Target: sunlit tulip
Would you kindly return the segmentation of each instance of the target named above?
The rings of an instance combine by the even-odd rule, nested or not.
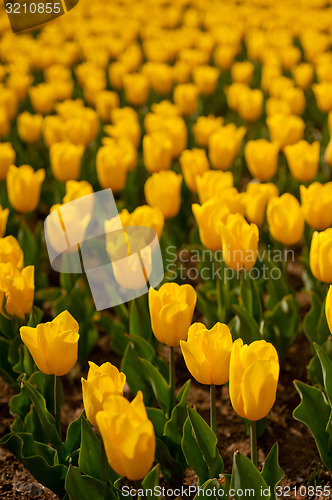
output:
[[[134,106],[140,106],[144,105],[147,101],[149,93],[149,81],[147,77],[142,73],[138,73],[136,74],[128,74],[123,77],[123,81],[125,93],[126,98],[129,103]]]
[[[217,68],[210,66],[205,65],[194,68],[193,73],[193,79],[198,89],[200,94],[204,96],[208,96],[214,94],[216,90],[218,82],[219,75],[219,71]]]
[[[63,141],[65,137],[65,132],[64,127],[65,123],[63,119],[56,115],[49,115],[44,118],[42,131],[43,139],[48,149],[55,143]]]
[[[267,117],[272,116],[278,114],[286,115],[290,115],[291,113],[291,109],[289,103],[284,100],[279,98],[271,97],[266,100],[265,106],[265,110]]]
[[[248,221],[255,224],[259,227],[263,225],[267,204],[269,199],[273,196],[279,196],[279,191],[276,185],[272,183],[268,183],[264,184],[252,182],[247,185],[245,201],[246,206],[245,210]]]
[[[230,68],[233,62],[238,50],[236,46],[230,45],[218,45],[215,50],[214,55],[214,59],[217,66],[222,69],[226,71],[228,71]]]
[[[266,181],[272,179],[276,174],[278,166],[278,154],[279,150],[278,143],[272,143],[264,139],[259,139],[254,141],[248,141],[245,146],[244,153],[247,165],[250,172],[253,177],[261,181]]]
[[[4,142],[6,143],[0,143],[0,181],[5,180],[10,166],[11,165],[15,163],[16,155],[15,151],[12,146],[13,145],[9,142]]]
[[[6,231],[6,227],[9,214],[9,209],[7,208],[4,209],[0,204],[0,238],[4,238],[3,237]]]
[[[175,283],[165,283],[157,290],[149,288],[149,307],[151,319],[151,324],[154,335],[159,341],[169,346],[179,346],[181,340],[186,340],[189,327],[191,323],[196,303],[197,297],[195,289],[190,285],[179,285]]]
[[[209,139],[212,134],[218,130],[218,128],[222,126],[223,122],[223,117],[216,117],[213,115],[208,116],[199,116],[196,122],[192,127],[195,139],[197,146],[202,147],[207,147],[208,145]]]
[[[289,107],[291,114],[298,115],[303,115],[305,109],[306,103],[306,99],[303,90],[299,88],[290,88],[286,89],[282,97],[282,99],[286,102]]]
[[[97,425],[96,418],[97,413],[103,410],[103,403],[110,395],[118,395],[122,396],[126,379],[125,374],[121,372],[113,365],[109,362],[106,362],[99,366],[89,360],[89,369],[87,379],[81,378],[83,397],[83,403],[87,418],[92,425]]]
[[[295,144],[286,146],[284,151],[290,171],[294,178],[302,182],[308,182],[314,179],[318,171],[319,165],[319,161],[320,143],[316,141],[310,145],[307,141],[302,140]]]
[[[45,170],[41,169],[34,171],[32,167],[28,165],[24,165],[17,167],[11,164],[7,176],[7,189],[9,201],[12,206],[17,212],[24,213],[33,211],[37,208],[40,198],[41,186],[45,177]],[[26,196],[28,192],[30,196]]]
[[[326,113],[332,111],[332,82],[323,82],[318,84],[314,84],[312,87],[315,95],[318,108],[322,111]]]
[[[226,324],[216,323],[209,331],[203,323],[195,323],[189,327],[187,341],[180,340],[181,349],[187,367],[192,376],[201,384],[213,385],[221,385],[226,383],[229,378],[229,371],[230,355],[232,347],[232,336],[229,329]]]
[[[230,168],[240,150],[243,138],[246,132],[246,127],[241,127],[237,128],[233,123],[228,124],[228,125],[221,127],[213,134],[211,136],[209,140],[209,158],[213,168],[221,170],[226,170]]]
[[[11,120],[16,116],[17,112],[17,98],[14,90],[3,86],[1,86],[0,89],[0,108],[4,110],[6,115],[9,120]]]
[[[4,238],[0,237],[0,263],[10,263],[20,270],[23,268],[24,258],[23,252],[17,240],[14,236],[10,235]]]
[[[113,88],[117,90],[121,90],[123,87],[123,80],[124,78],[128,73],[127,67],[121,62],[117,61],[112,63],[109,67],[108,72],[109,80],[112,87]]]
[[[183,84],[177,85],[174,89],[174,102],[178,107],[181,115],[185,116],[189,116],[195,113],[197,109],[198,101],[198,95],[199,91],[197,85],[190,83]]]
[[[160,240],[162,233],[164,225],[164,217],[162,212],[159,207],[151,207],[147,205],[141,205],[136,208],[131,214],[125,209],[120,212],[119,216],[123,227],[128,226],[144,226],[149,227],[155,230]]]
[[[144,164],[149,173],[157,172],[161,170],[170,170],[172,163],[172,150],[173,152],[172,142],[168,135],[162,132],[157,132],[150,134],[143,136],[143,152]]]
[[[259,89],[253,89],[247,88],[244,92],[240,92],[238,98],[238,113],[242,119],[249,122],[256,121],[259,119],[262,113],[263,103],[263,92]]]
[[[279,375],[279,362],[277,352],[273,345],[263,340],[256,341],[248,345],[243,345],[242,339],[238,339],[233,343],[230,360],[229,389],[231,402],[234,409],[238,415],[251,421],[257,421],[265,417],[271,409],[275,401]]]
[[[327,294],[325,307],[325,311],[328,324],[331,334],[332,332],[332,287],[330,286]]]
[[[138,391],[136,397],[130,402],[121,396],[111,396],[103,403],[103,411],[97,413],[96,421],[104,443],[105,450],[109,464],[116,473],[133,481],[143,479],[151,469],[154,460],[156,443],[154,428],[152,423],[148,418],[143,399],[142,391]]]
[[[182,176],[172,171],[161,171],[153,174],[147,180],[144,187],[145,198],[148,204],[153,207],[159,207],[166,219],[174,217],[179,213],[181,202],[181,194]]]
[[[24,112],[18,116],[17,124],[19,137],[24,142],[28,144],[33,144],[39,141],[41,135],[43,119],[41,115],[37,114],[32,116],[29,112]]]
[[[29,89],[29,94],[32,105],[35,112],[43,114],[49,114],[53,111],[53,107],[56,97],[55,89],[55,85],[47,83],[41,83],[36,86],[31,86]]]
[[[152,62],[148,62],[143,66],[143,71],[147,76],[149,80],[152,89],[157,93],[161,95],[166,95],[170,93],[172,89],[173,85],[174,75],[174,71],[173,67],[167,64],[163,63]]]
[[[5,263],[0,263],[0,298],[1,304],[5,296],[5,309],[8,314],[12,316],[16,316],[22,319],[31,311],[33,305],[34,289],[34,266],[29,266],[19,270],[15,265],[10,262]]]
[[[63,203],[67,203],[82,197],[93,193],[93,188],[89,182],[85,181],[80,181],[70,180],[66,182],[66,194],[63,199]]]
[[[267,208],[267,219],[271,235],[278,241],[286,245],[294,245],[300,241],[304,230],[304,215],[300,204],[296,198],[289,193],[284,193],[283,196],[270,198]]]
[[[302,63],[292,69],[292,74],[295,82],[297,86],[301,87],[302,89],[307,90],[310,88],[314,76],[314,72],[313,68],[310,63]]]
[[[53,374],[57,376],[62,376],[69,372],[77,361],[78,346],[79,334],[78,335],[79,326],[77,322],[68,311],[64,311],[50,322],[38,324],[36,328],[26,326],[20,327],[20,333],[22,341],[28,348],[39,370],[48,375]]]
[[[332,283],[332,228],[329,228],[324,231],[320,232],[314,232],[311,243],[310,252],[310,267],[312,272],[316,279],[323,282],[328,283]]]
[[[322,184],[315,182],[306,187],[303,185],[300,186],[301,204],[307,223],[313,228],[319,231],[325,230],[332,225],[332,181],[325,184]]]
[[[305,123],[300,117],[292,115],[288,115],[276,114],[267,118],[266,121],[269,130],[270,136],[272,142],[277,142],[281,150],[284,149],[285,146],[293,144],[303,139],[304,132],[305,128]]]
[[[231,213],[227,203],[216,198],[212,198],[201,205],[195,204],[192,205],[192,210],[198,226],[200,239],[204,247],[210,250],[215,251],[221,249],[221,244],[220,229],[219,227],[220,221],[226,221],[229,214]]]
[[[205,150],[193,148],[194,149],[183,151],[179,159],[181,167],[185,182],[188,188],[193,192],[197,192],[196,180],[197,176],[201,176],[210,169],[209,163],[207,157]]]
[[[196,176],[196,184],[200,203],[202,204],[215,196],[219,200],[221,196],[228,188],[233,187],[233,176],[232,172],[226,171],[228,172],[209,170],[201,176]]]
[[[328,144],[324,153],[324,160],[331,168],[332,166],[332,140],[330,140]]]
[[[103,189],[111,188],[116,193],[125,187],[127,176],[127,167],[121,159],[120,151],[108,145],[104,145],[98,150],[96,158],[96,165],[97,175],[99,183]]]
[[[242,62],[236,62],[232,65],[231,70],[231,76],[233,81],[239,83],[250,84],[250,83],[252,79],[254,70],[254,66],[252,62],[250,61],[246,61]]]
[[[65,182],[69,180],[75,180],[80,178],[82,157],[84,152],[84,147],[81,145],[77,145],[64,141],[63,142],[55,143],[50,147],[50,160],[52,172],[56,180],[60,182]]]
[[[119,96],[116,92],[104,90],[98,93],[96,97],[96,108],[101,120],[107,123],[111,121],[111,110],[120,106]]]
[[[246,91],[250,90],[250,89],[246,84],[240,83],[235,82],[225,88],[225,92],[227,100],[227,104],[230,110],[238,112],[239,102],[239,97],[240,95],[244,95]]]

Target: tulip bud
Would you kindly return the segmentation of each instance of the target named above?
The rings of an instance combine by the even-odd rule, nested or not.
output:
[[[213,134],[211,136],[209,140],[209,157],[211,164],[215,169],[226,170],[230,168],[240,150],[243,138],[246,132],[246,127],[241,127],[237,128],[233,123],[228,124],[228,125],[221,127]]]
[[[252,79],[254,71],[254,66],[252,62],[250,61],[246,61],[242,62],[236,62],[232,65],[231,70],[231,76],[233,81],[239,83],[241,83],[249,85]]]
[[[10,166],[11,165],[15,163],[16,155],[16,154],[10,142],[5,142],[7,143],[0,143],[0,181],[5,180]]]
[[[119,215],[121,223],[123,227],[130,226],[142,226],[149,227],[155,230],[160,240],[162,233],[164,225],[164,217],[162,212],[159,207],[151,207],[147,205],[143,205],[137,207],[131,214],[125,209],[121,211]]]
[[[227,72],[230,68],[238,51],[237,47],[232,45],[225,44],[225,45],[220,44],[216,48],[214,54],[214,59],[217,66],[221,69]]]
[[[276,142],[279,144],[279,148],[283,150],[285,146],[293,144],[302,140],[304,133],[305,127],[305,123],[300,117],[292,115],[288,115],[276,114],[277,115],[269,116],[266,120],[272,142]]]
[[[223,122],[223,117],[215,117],[213,114],[208,116],[200,116],[195,123],[192,128],[197,146],[202,147],[207,147],[209,140],[210,136],[215,132],[222,126]]]
[[[53,106],[56,99],[55,87],[53,84],[45,83],[41,83],[36,86],[31,86],[29,89],[29,94],[30,98],[33,108],[36,113],[46,114],[50,114],[53,110]]]
[[[126,379],[125,374],[121,372],[109,362],[103,363],[100,367],[91,361],[89,361],[89,369],[87,379],[86,381],[83,377],[81,379],[83,395],[83,403],[87,418],[92,425],[97,425],[96,418],[97,413],[103,410],[103,403],[109,396],[114,395],[122,396]]]
[[[327,283],[332,283],[332,254],[331,250],[332,244],[332,228],[329,228],[324,231],[320,232],[314,232],[311,243],[310,252],[310,267],[314,277],[320,281]]]
[[[0,263],[6,263],[8,262],[20,270],[23,268],[24,258],[23,252],[17,240],[14,236],[10,235],[4,238],[0,237]]]
[[[200,203],[202,204],[211,199],[212,198],[217,198],[219,201],[221,197],[225,198],[226,191],[233,186],[233,176],[232,172],[228,172],[208,170],[201,176],[196,176],[196,184]]]
[[[209,96],[215,93],[217,86],[218,82],[219,74],[220,73],[218,69],[214,67],[206,65],[199,66],[193,69],[193,80],[197,87],[200,94],[204,96]]]
[[[98,150],[96,158],[96,163],[97,175],[99,183],[103,189],[111,188],[116,193],[125,187],[127,176],[127,168],[121,157],[119,150],[108,145],[104,145]]]
[[[314,229],[321,231],[326,229],[332,225],[332,182],[329,182],[323,185],[317,182],[315,182],[306,187],[303,185],[300,186],[301,202],[302,207],[307,223]]]
[[[55,143],[63,141],[65,136],[64,125],[64,121],[59,116],[53,115],[44,117],[43,128],[43,139],[48,149]]]
[[[155,133],[143,136],[143,153],[144,163],[146,168],[150,173],[157,172],[161,170],[170,170],[172,163],[172,153],[173,151],[172,142],[168,135],[163,132],[155,132]]]
[[[28,348],[39,370],[48,375],[53,374],[57,376],[62,376],[69,372],[77,361],[78,344],[79,336],[78,332],[79,326],[77,322],[68,311],[62,311],[53,321],[45,323],[41,323],[35,328],[24,326],[20,328],[20,333],[22,341]]]
[[[277,143],[270,142],[265,139],[259,139],[254,141],[248,141],[245,146],[244,151],[246,162],[251,175],[255,178],[261,181],[266,181],[271,179],[276,175],[278,164],[278,152],[279,148]]]
[[[250,122],[257,121],[260,117],[262,113],[263,103],[263,92],[259,89],[253,89],[248,88],[244,92],[240,92],[238,99],[238,112],[241,118],[246,121]]]
[[[224,260],[229,267],[236,271],[238,271],[244,267],[248,271],[253,267],[257,259],[259,232],[258,227],[254,224],[249,225],[243,217],[239,214],[229,214],[225,222],[221,221],[218,225],[221,237],[223,256]]]
[[[268,201],[272,196],[279,196],[279,191],[276,185],[272,183],[263,184],[252,182],[247,185],[245,201],[246,205],[246,216],[249,222],[253,223],[260,227],[264,224],[265,213]]]
[[[312,145],[303,140],[295,144],[286,146],[284,149],[285,156],[286,156],[289,168],[294,178],[302,182],[308,182],[314,179],[318,171],[319,165],[319,161],[320,143],[316,140]]]
[[[314,75],[314,71],[312,66],[308,63],[301,63],[293,68],[292,70],[292,74],[295,82],[297,86],[302,88],[303,90],[307,90],[310,88]]]
[[[325,311],[328,324],[331,334],[332,332],[332,286],[330,286],[327,294],[325,306]]]
[[[18,317],[22,319],[31,311],[33,305],[34,287],[34,266],[29,266],[19,270],[15,265],[10,262],[5,263],[0,263],[0,301],[3,302],[4,296],[6,300],[5,305],[5,310],[9,315]]]
[[[80,177],[82,156],[84,152],[84,147],[81,145],[76,145],[66,141],[63,141],[52,145],[50,149],[50,160],[52,172],[55,178],[60,182],[65,182],[69,180],[75,180]]]
[[[216,198],[212,198],[201,205],[195,204],[192,205],[192,210],[197,223],[201,242],[205,248],[214,251],[221,249],[221,242],[219,225],[220,221],[225,221],[230,213],[230,210],[227,203]]]
[[[136,397],[130,402],[121,396],[111,396],[105,400],[103,407],[103,411],[98,412],[96,416],[96,421],[104,443],[105,450],[109,464],[114,471],[121,476],[124,476],[133,481],[143,479],[150,470],[154,460],[156,446],[154,428],[151,421],[148,418],[143,399],[142,391],[138,391]]]
[[[297,199],[289,193],[285,193],[279,197],[271,197],[268,203],[267,210],[267,217],[270,234],[278,241],[286,245],[293,245],[299,242],[302,236],[304,229],[304,216],[300,205]]]
[[[275,401],[280,367],[277,352],[273,345],[263,340],[255,341],[249,345],[243,345],[243,341],[239,338],[233,344],[230,359],[229,390],[231,402],[234,409],[238,415],[251,421],[257,421],[265,417],[271,409]]]
[[[282,97],[289,107],[291,114],[298,115],[303,115],[306,105],[306,99],[303,90],[299,88],[290,88],[285,91]]]
[[[174,217],[177,215],[180,209],[181,201],[181,194],[182,176],[172,171],[162,171],[155,173],[147,179],[144,188],[145,197],[149,205],[153,207],[159,207],[166,219]]]
[[[332,111],[332,82],[323,82],[313,85],[312,88],[315,95],[318,108],[323,112],[327,113]]]
[[[197,297],[195,289],[190,285],[179,285],[175,283],[165,283],[160,287],[158,291],[151,287],[149,290],[149,307],[151,319],[151,324],[154,335],[159,341],[169,346],[179,346],[181,340],[186,340],[189,327],[191,323],[196,303]]]
[[[63,199],[63,203],[67,203],[73,201],[77,199],[93,193],[93,188],[91,184],[86,181],[80,181],[70,180],[66,182],[66,194]]]
[[[99,115],[102,121],[109,123],[111,118],[111,111],[114,109],[119,107],[120,105],[119,97],[117,93],[112,91],[105,91],[105,90],[98,93],[96,97],[96,108]]]
[[[19,136],[22,141],[28,144],[33,144],[39,141],[41,134],[43,120],[42,116],[38,114],[32,115],[28,112],[24,112],[19,115],[17,123],[18,131]]]
[[[210,169],[209,163],[207,157],[205,150],[193,148],[194,149],[183,151],[179,159],[181,167],[182,172],[187,186],[192,192],[197,192],[196,181],[197,177],[202,175]]]
[[[266,100],[265,107],[266,114],[268,117],[271,116],[278,114],[286,115],[290,115],[291,113],[291,109],[289,103],[284,100],[278,98],[272,97],[271,97]]]
[[[147,103],[149,92],[149,80],[144,74],[140,73],[134,74],[128,74],[123,77],[123,81],[126,99],[127,99],[128,103],[134,106],[141,106]]]
[[[23,165],[18,167],[11,165],[8,172],[7,179],[7,189],[9,201],[12,206],[17,212],[24,213],[34,211],[38,205],[40,197],[41,186],[45,177],[45,170],[41,169],[34,171],[32,167],[28,165]],[[25,195],[29,192],[29,196]]]
[[[328,144],[324,153],[324,160],[331,168],[332,166],[332,140],[330,140]]]
[[[198,101],[198,96],[199,92],[198,88],[195,84],[189,83],[184,84],[180,84],[175,87],[173,97],[174,95],[174,102],[178,107],[181,115],[185,116],[189,116],[195,113],[197,109]]]
[[[9,213],[9,209],[8,208],[4,209],[0,204],[0,238],[4,238],[3,237],[6,231],[6,227]]]
[[[187,367],[192,376],[201,384],[213,385],[221,385],[226,383],[229,378],[229,371],[230,355],[232,347],[232,336],[229,329],[226,324],[217,323],[209,330],[201,323],[195,323],[189,328],[187,341],[180,340],[181,349]]]

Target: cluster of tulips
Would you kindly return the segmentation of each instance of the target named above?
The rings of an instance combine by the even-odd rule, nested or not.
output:
[[[332,6],[329,0],[215,0],[82,1],[68,13],[32,32],[12,33],[4,7],[0,7],[0,376],[16,391],[8,404],[14,419],[10,432],[0,440],[36,478],[63,499],[123,499],[124,476],[131,482],[142,480],[143,491],[158,485],[161,475],[166,483],[182,482],[187,466],[194,470],[200,488],[216,487],[220,497],[239,499],[244,488],[254,486],[256,498],[275,498],[275,489],[284,476],[278,462],[278,443],[273,446],[261,469],[257,459],[257,436],[264,432],[265,420],[276,399],[279,375],[289,348],[303,329],[313,354],[307,370],[309,383],[294,381],[301,400],[293,415],[312,431],[322,463],[332,471],[331,429],[332,393],[332,249]],[[157,233],[166,272],[161,287],[150,287],[147,294],[103,312],[96,311],[85,276],[51,270],[42,225],[48,215],[69,203],[105,189],[112,189],[124,233],[129,226],[149,227]],[[231,472],[226,473],[219,450],[215,387],[228,384],[231,405],[250,433],[251,459],[236,451]],[[61,413],[63,375],[73,379],[84,370],[101,335],[108,335],[117,366],[90,362],[87,377],[82,379],[83,413],[65,429]],[[210,426],[188,402],[191,378],[210,388]],[[68,223],[79,229],[83,242],[90,220],[74,210],[67,210]],[[180,389],[174,361],[182,354],[188,371],[188,380]],[[106,233],[106,248],[119,286],[125,289],[130,279],[119,279]],[[310,310],[302,314],[298,291],[310,301]],[[115,222],[110,214],[103,227],[110,235]],[[143,278],[151,277],[147,266]],[[169,348],[169,363],[163,358]]]

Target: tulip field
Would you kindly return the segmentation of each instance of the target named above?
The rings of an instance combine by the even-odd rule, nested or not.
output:
[[[167,499],[332,499],[332,0],[80,0],[4,2],[0,6],[0,497],[6,499],[86,500]]]

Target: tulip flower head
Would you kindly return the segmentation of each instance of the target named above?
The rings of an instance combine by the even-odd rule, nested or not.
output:
[[[332,283],[332,228],[329,228],[324,231],[320,232],[315,231],[312,237],[311,245],[310,250],[310,267],[312,272],[316,279],[323,282],[328,283]]]
[[[9,315],[24,319],[25,315],[31,311],[33,305],[34,289],[34,266],[29,266],[19,270],[11,261],[6,263],[0,263],[0,303],[2,303],[5,297],[5,310]]]

